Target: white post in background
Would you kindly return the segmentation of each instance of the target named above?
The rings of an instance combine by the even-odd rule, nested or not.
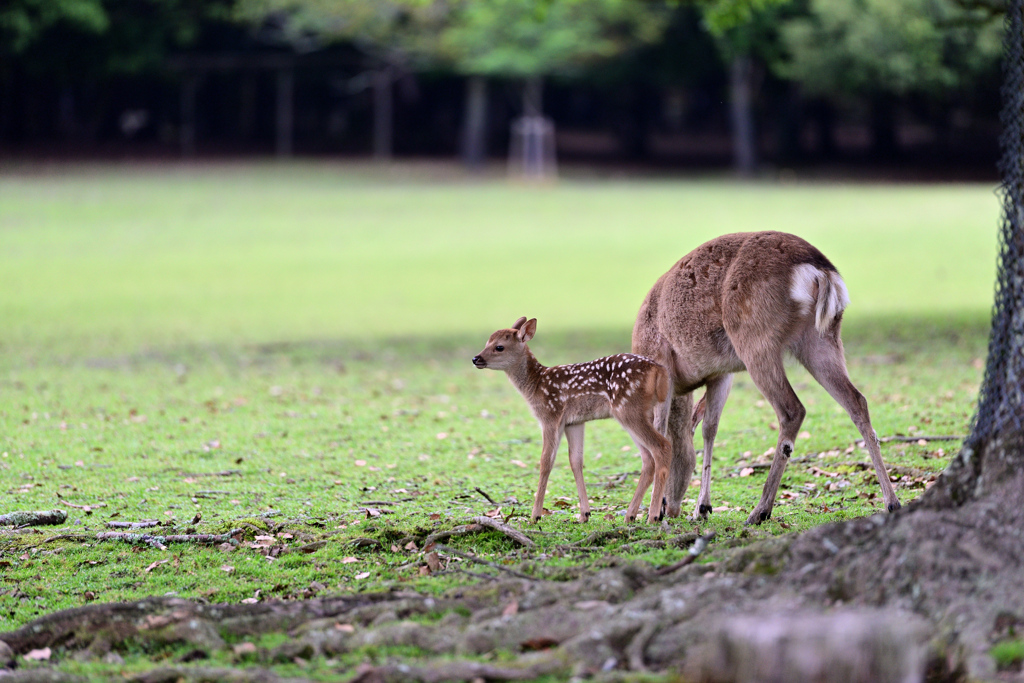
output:
[[[557,176],[557,167],[555,143],[555,131],[553,122],[542,115],[542,81],[540,77],[534,77],[527,80],[524,90],[524,115],[512,123],[510,151],[509,156],[509,173],[511,177],[534,181],[550,179]]]

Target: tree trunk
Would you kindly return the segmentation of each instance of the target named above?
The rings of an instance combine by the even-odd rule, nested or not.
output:
[[[464,164],[470,169],[475,170],[483,166],[487,156],[487,81],[485,77],[478,75],[468,77],[466,85],[465,115],[463,124],[461,152]]]
[[[392,76],[390,68],[384,67],[374,73],[373,82],[374,104],[373,157],[379,161],[388,161],[392,158],[393,150],[393,101]]]
[[[543,77],[539,76],[532,76],[527,79],[524,85],[523,94],[523,112],[524,116],[539,116],[543,115]]]
[[[741,55],[733,59],[730,69],[731,115],[733,143],[734,165],[737,175],[744,178],[754,176],[757,164],[757,154],[752,105],[753,99],[753,59],[748,55]]]

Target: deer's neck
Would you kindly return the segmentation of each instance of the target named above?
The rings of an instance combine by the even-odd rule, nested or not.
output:
[[[541,376],[544,366],[538,362],[528,349],[522,361],[506,370],[507,376],[515,388],[522,394],[524,398],[530,401],[538,390],[541,382]]]

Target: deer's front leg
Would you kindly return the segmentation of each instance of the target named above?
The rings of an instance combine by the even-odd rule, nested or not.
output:
[[[562,425],[543,426],[543,441],[540,465],[540,477],[532,514],[532,522],[536,523],[542,516],[544,499],[548,480],[561,441],[563,430]]]
[[[575,480],[579,501],[579,522],[588,522],[590,515],[590,508],[583,475],[583,460],[585,423],[566,426],[565,431],[568,447],[570,464]]]

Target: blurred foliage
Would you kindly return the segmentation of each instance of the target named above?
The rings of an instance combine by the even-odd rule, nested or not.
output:
[[[409,61],[448,67],[462,73],[519,77],[571,72],[583,64],[619,54],[630,47],[659,39],[669,10],[663,3],[642,4],[625,0],[496,0],[489,2],[455,0],[237,0],[234,16],[250,23],[274,22],[281,26],[283,36],[295,45],[316,37],[353,41],[366,52],[391,61]]]
[[[112,74],[136,73],[163,68],[165,59],[170,51],[193,45],[203,28],[211,22],[228,18],[231,0],[8,0],[0,9],[0,54],[18,55],[30,72],[51,74],[59,78],[80,78],[99,79]]]
[[[452,19],[440,39],[441,54],[463,72],[511,76],[528,76],[570,72],[586,63],[615,56],[637,45],[653,42],[659,38],[666,23],[667,11],[663,5],[647,5],[626,0],[502,0],[486,3],[465,1],[453,6]]]
[[[94,33],[104,33],[109,27],[109,17],[101,0],[7,0],[0,8],[0,52],[20,53],[36,40],[47,29],[59,23],[64,23],[77,29]]]
[[[429,59],[431,55],[431,39],[444,15],[444,8],[419,2],[396,0],[236,0],[233,5],[233,19],[261,28],[266,34],[268,27],[278,42],[289,45],[302,52],[330,41],[348,41],[369,54],[390,62],[402,62],[412,58]]]
[[[989,9],[950,0],[809,0],[805,14],[786,20],[780,28],[784,48],[788,54],[774,65],[780,75],[800,82],[809,94],[825,96],[874,94],[880,92],[902,95],[918,92],[934,93],[961,87],[982,72],[995,67],[1001,53],[1001,24]]]

